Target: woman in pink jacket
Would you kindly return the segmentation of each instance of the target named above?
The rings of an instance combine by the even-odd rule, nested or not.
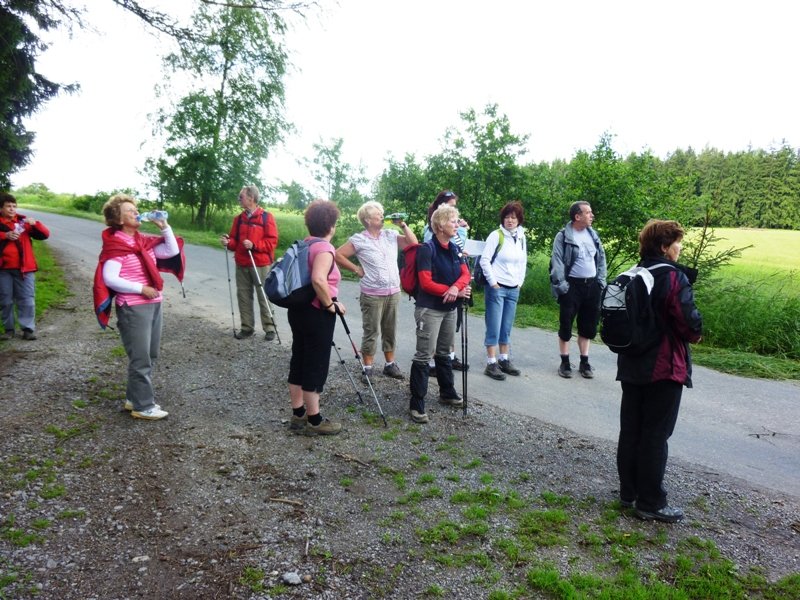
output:
[[[125,408],[136,418],[152,420],[162,419],[168,415],[155,401],[151,376],[153,366],[158,356],[162,324],[161,310],[163,281],[159,271],[173,271],[181,280],[183,271],[183,262],[180,243],[165,220],[153,220],[161,231],[161,236],[145,235],[138,232],[140,225],[135,199],[125,194],[116,194],[104,205],[103,212],[108,228],[102,232],[103,245],[95,278],[95,298],[96,312],[102,325],[107,322],[112,297],[116,306],[117,322],[124,347],[129,359]]]

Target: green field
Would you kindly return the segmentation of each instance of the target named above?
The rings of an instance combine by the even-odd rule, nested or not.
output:
[[[742,252],[741,256],[733,260],[731,264],[720,272],[725,278],[746,279],[757,281],[772,281],[776,287],[781,287],[786,294],[800,294],[800,231],[744,229],[718,229],[714,231],[721,240],[717,245],[718,249],[751,247]]]

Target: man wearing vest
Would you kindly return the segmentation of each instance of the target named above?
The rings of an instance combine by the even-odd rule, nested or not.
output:
[[[590,340],[595,338],[599,319],[599,308],[601,293],[606,284],[607,267],[604,249],[597,234],[592,227],[594,216],[589,202],[579,201],[572,204],[569,211],[570,221],[554,238],[550,272],[551,289],[560,306],[559,349],[561,360],[558,373],[561,377],[570,378],[572,374],[569,356],[569,342],[572,335],[572,323],[577,318],[578,344],[580,355],[579,373],[587,379],[595,376],[588,360]]]
[[[244,211],[234,219],[230,233],[221,237],[221,244],[235,253],[237,300],[240,313],[241,329],[236,335],[237,340],[253,336],[255,329],[255,321],[253,301],[254,292],[259,304],[262,326],[265,333],[265,339],[270,342],[276,338],[276,328],[264,294],[258,290],[258,279],[263,283],[274,260],[274,254],[278,241],[278,230],[273,216],[258,206],[259,192],[256,186],[250,185],[242,188],[237,198]],[[253,261],[258,272],[258,277],[254,270]]]

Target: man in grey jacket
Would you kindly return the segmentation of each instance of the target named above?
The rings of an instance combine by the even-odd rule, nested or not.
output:
[[[551,288],[560,306],[559,349],[561,360],[558,373],[561,377],[570,378],[572,374],[569,356],[569,342],[572,336],[572,325],[577,317],[578,346],[580,354],[579,373],[586,378],[592,378],[594,373],[588,359],[590,340],[595,339],[599,318],[600,295],[606,284],[607,267],[605,254],[601,241],[592,227],[594,216],[590,204],[584,200],[572,204],[569,211],[570,221],[556,236],[554,240],[550,271]]]

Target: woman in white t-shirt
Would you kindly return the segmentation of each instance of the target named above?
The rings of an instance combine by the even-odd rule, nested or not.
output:
[[[401,290],[397,258],[399,250],[418,242],[415,234],[403,220],[391,221],[402,230],[384,229],[384,208],[379,202],[368,201],[359,208],[356,216],[366,229],[351,236],[348,241],[336,250],[336,261],[339,267],[352,271],[360,278],[360,299],[363,333],[361,349],[365,370],[361,380],[372,375],[374,358],[377,351],[377,338],[380,333],[385,362],[383,374],[400,380],[404,377],[395,360],[397,312]],[[358,266],[349,259],[355,256],[358,260]]]

